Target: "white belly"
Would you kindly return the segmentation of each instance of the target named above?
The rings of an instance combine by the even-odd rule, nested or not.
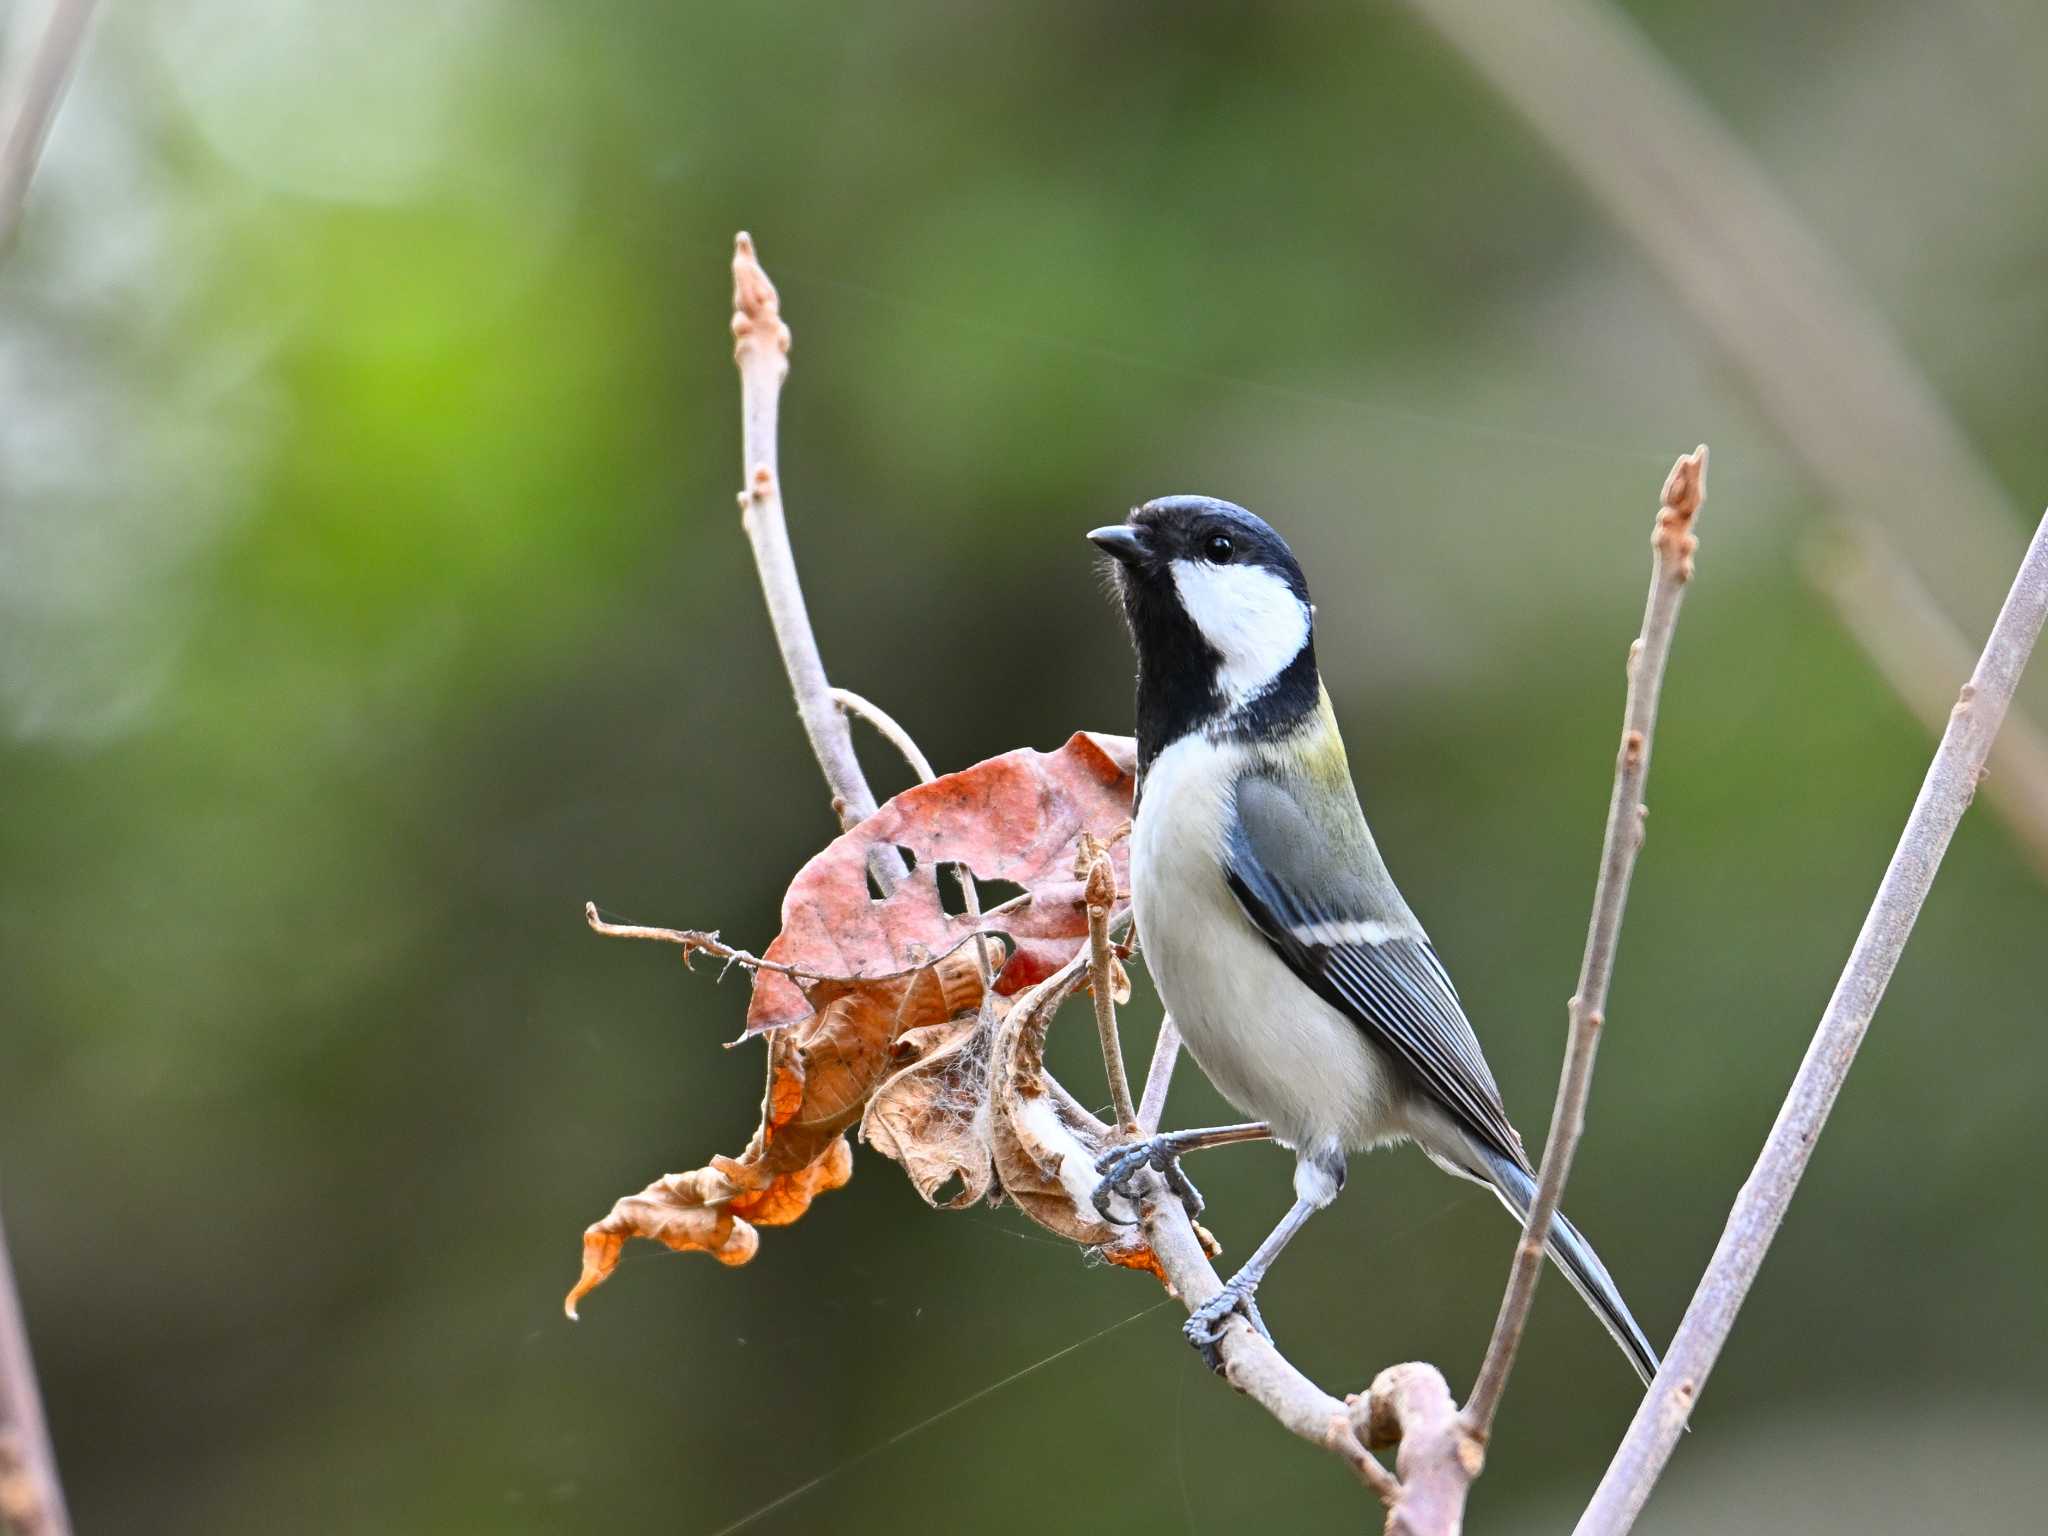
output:
[[[1405,1134],[1396,1079],[1381,1053],[1353,1022],[1312,993],[1250,924],[1227,885],[1220,855],[1230,815],[1229,788],[1244,749],[1189,739],[1167,748],[1148,768],[1133,836],[1132,875],[1137,927],[1145,962],[1192,1055],[1220,1092],[1245,1115],[1269,1122],[1281,1143],[1306,1152],[1333,1146],[1355,1151]]]

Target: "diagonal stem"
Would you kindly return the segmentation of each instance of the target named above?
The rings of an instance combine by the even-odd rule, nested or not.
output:
[[[1697,540],[1691,528],[1703,499],[1708,449],[1703,445],[1678,460],[1666,481],[1652,539],[1653,565],[1642,628],[1630,651],[1623,728],[1586,945],[1577,987],[1570,1003],[1568,1045],[1536,1189],[1490,1342],[1463,1413],[1464,1424],[1481,1443],[1488,1437],[1526,1326],[1553,1222],[1584,1125],[1584,1112],[1633,867],[1642,841],[1643,799],[1661,685],[1681,602],[1692,575]]]
[[[2048,613],[2048,516],[2043,517],[1969,681],[1964,685],[1866,919],[1755,1166],[1736,1199],[1716,1249],[1659,1372],[1576,1529],[1579,1536],[1620,1536],[1631,1528],[1670,1455],[1774,1237],[1909,937],[1956,828],[1974,796],[1993,741]]]

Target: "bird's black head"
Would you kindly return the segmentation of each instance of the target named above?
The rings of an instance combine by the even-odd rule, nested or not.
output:
[[[1135,509],[1124,523],[1094,530],[1087,537],[1110,556],[1138,656],[1138,734],[1141,771],[1165,746],[1194,731],[1217,728],[1258,739],[1315,711],[1320,693],[1313,648],[1313,611],[1302,569],[1284,540],[1263,520],[1234,504],[1197,495],[1159,498]]]

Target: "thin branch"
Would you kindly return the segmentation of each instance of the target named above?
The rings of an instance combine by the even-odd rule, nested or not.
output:
[[[0,1530],[11,1536],[70,1536],[70,1522],[43,1414],[35,1370],[14,1281],[4,1228],[0,1225]]]
[[[20,100],[0,142],[0,254],[10,247],[23,215],[28,191],[81,48],[94,0],[52,0],[43,30],[21,78]]]
[[[859,978],[829,976],[770,961],[745,950],[725,944],[716,931],[679,930],[651,926],[613,923],[602,918],[595,902],[586,902],[586,921],[591,929],[600,935],[668,943],[682,948],[686,967],[697,953],[707,954],[729,966],[735,963],[748,970],[766,970],[804,981],[845,981]]]
[[[938,777],[929,760],[903,726],[878,705],[851,690],[834,686],[827,691],[832,702],[844,711],[862,718],[897,749],[921,782],[928,782]]]
[[[1680,606],[1692,575],[1697,539],[1691,528],[1704,498],[1707,449],[1704,444],[1678,459],[1665,483],[1652,537],[1653,561],[1642,627],[1630,650],[1624,721],[1587,938],[1577,988],[1568,1005],[1568,1044],[1536,1189],[1490,1342],[1463,1413],[1464,1423],[1483,1445],[1488,1436],[1523,1334],[1541,1273],[1551,1228],[1583,1129],[1585,1108],[1632,871],[1643,839],[1644,794],[1661,687]]]
[[[1117,969],[1110,939],[1111,919],[1115,909],[1117,885],[1114,867],[1106,845],[1085,832],[1082,836],[1083,858],[1087,861],[1085,894],[1090,946],[1090,980],[1095,1018],[1118,1134],[1128,1137],[1138,1134],[1139,1118],[1132,1101],[1115,1014]]]
[[[1858,643],[1891,688],[1937,739],[1947,724],[1955,678],[1967,674],[1972,660],[1969,644],[1879,534],[1839,521],[1806,561],[1809,582],[1829,601],[1844,629]],[[1989,803],[2025,848],[2040,875],[2048,880],[2048,741],[2021,713],[2011,712],[1992,748],[1984,787]]]
[[[1227,1322],[1217,1348],[1228,1383],[1265,1409],[1282,1427],[1338,1457],[1390,1507],[1400,1495],[1400,1485],[1366,1446],[1365,1427],[1374,1405],[1365,1398],[1343,1401],[1323,1391],[1288,1361],[1271,1341],[1235,1313]],[[1157,1173],[1146,1171],[1139,1178],[1138,1213],[1145,1240],[1169,1289],[1190,1311],[1216,1296],[1224,1285],[1210,1261],[1207,1247],[1182,1203]],[[1107,1035],[1115,1037],[1114,984],[1104,960],[1093,949],[1074,958],[1027,996],[1055,1004],[1073,989],[1085,961],[1097,1000],[1098,1019],[1108,1014]],[[1091,873],[1108,863],[1107,859],[1091,860]],[[1162,1042],[1173,1025],[1162,1025]],[[1091,910],[1106,904],[1090,899]],[[1105,926],[1091,920],[1092,931]]]
[[[1182,1047],[1182,1037],[1170,1014],[1162,1019],[1145,1080],[1138,1111],[1139,1131],[1146,1135],[1155,1134],[1159,1129],[1173,1074]]]
[[[735,237],[732,331],[742,386],[744,488],[739,495],[743,526],[751,543],[770,618],[801,719],[832,796],[833,809],[846,830],[875,812],[876,803],[855,754],[847,721],[832,697],[795,568],[784,512],[778,470],[777,434],[780,390],[788,371],[791,332],[780,316],[778,294],[756,257],[751,237],[743,231]],[[894,847],[877,847],[870,859],[886,893],[909,872]]]
[[[1399,1496],[1399,1485],[1367,1448],[1362,1432],[1368,1409],[1363,1400],[1353,1405],[1325,1393],[1288,1361],[1270,1341],[1249,1326],[1242,1316],[1232,1315],[1218,1344],[1225,1379],[1292,1433],[1333,1453],[1388,1504]],[[1168,1193],[1160,1176],[1147,1173],[1140,1209],[1146,1240],[1173,1290],[1190,1311],[1219,1294],[1223,1287],[1179,1199]]]
[[[1619,1536],[1630,1529],[1669,1458],[1780,1224],[1908,939],[1957,826],[1973,797],[1994,740],[2048,611],[2048,517],[2044,515],[1968,682],[1963,686],[1868,915],[1756,1164],[1737,1197],[1718,1245],[1656,1378],[1576,1529],[1579,1536]]]

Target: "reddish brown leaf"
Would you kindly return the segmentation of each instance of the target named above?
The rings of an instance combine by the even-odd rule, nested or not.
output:
[[[783,900],[783,929],[762,957],[813,975],[874,981],[923,968],[979,931],[1007,933],[1015,946],[997,981],[997,991],[1008,996],[1054,972],[1085,943],[1087,931],[1083,884],[1075,877],[1074,856],[1084,831],[1109,840],[1130,819],[1136,762],[1131,741],[1079,732],[1054,753],[1020,749],[907,790],[828,846],[799,872]],[[1029,901],[976,923],[945,913],[937,879],[941,863],[964,863],[981,879],[1013,882],[1026,890]],[[766,969],[755,974],[748,1033],[795,1025],[810,1015],[833,984],[805,983]],[[913,853],[916,867],[886,900],[873,899],[867,881],[868,851],[888,843]],[[1128,899],[1128,841],[1113,852],[1120,900]]]

